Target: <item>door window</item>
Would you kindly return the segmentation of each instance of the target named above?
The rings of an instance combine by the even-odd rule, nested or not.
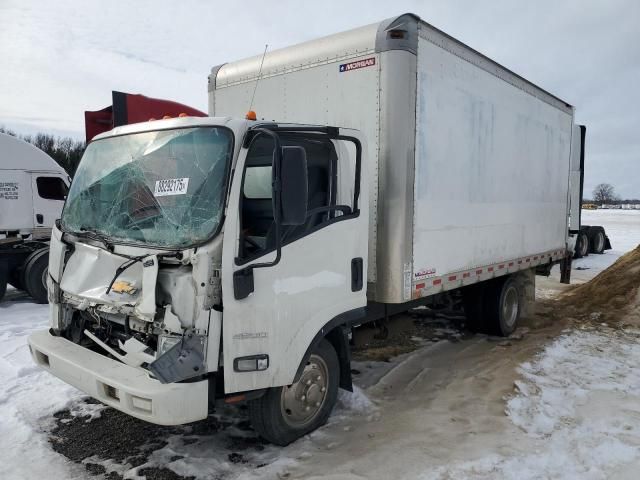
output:
[[[37,177],[36,182],[38,194],[42,199],[65,201],[68,192],[68,187],[60,177]]]
[[[335,141],[316,135],[287,134],[281,133],[280,138],[282,146],[300,146],[305,149],[307,158],[308,184],[307,219],[303,225],[282,227],[280,233],[282,245],[284,245],[313,232],[334,221],[337,217],[353,213],[356,155],[355,150],[342,145],[350,142]],[[270,137],[259,135],[253,140],[246,158],[242,189],[241,206],[241,231],[239,258],[248,261],[275,249],[276,244],[272,192],[272,163],[274,143]]]

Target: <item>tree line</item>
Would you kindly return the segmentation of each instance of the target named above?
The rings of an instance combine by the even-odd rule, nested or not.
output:
[[[0,125],[0,133],[4,133],[16,137],[33,145],[45,152],[57,162],[72,178],[75,173],[86,146],[84,141],[79,141],[69,137],[58,137],[48,134],[42,133],[38,133],[34,135],[20,135]]]
[[[606,204],[611,205],[640,204],[640,199],[622,199],[616,194],[613,185],[606,183],[601,183],[595,187],[592,193],[592,199],[587,199],[583,200],[583,203],[593,203],[601,205]]]

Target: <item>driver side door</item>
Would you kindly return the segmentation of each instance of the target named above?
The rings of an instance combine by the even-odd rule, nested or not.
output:
[[[274,228],[271,178],[273,143],[258,137],[240,154],[231,188],[223,245],[223,352],[225,392],[230,393],[291,384],[307,349],[318,332],[342,318],[360,311],[366,304],[366,280],[368,237],[368,204],[362,147],[358,135],[348,130],[350,136],[331,138],[313,133],[280,134],[282,145],[303,147],[306,151],[308,196],[307,215],[304,224],[280,228],[281,256],[275,265],[252,269],[253,292],[241,299],[234,290],[233,274],[254,265],[275,261],[277,253]],[[260,358],[261,370],[243,371],[237,367],[242,360]]]

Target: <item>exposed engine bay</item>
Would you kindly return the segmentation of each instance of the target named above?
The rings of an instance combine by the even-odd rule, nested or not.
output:
[[[118,360],[128,365],[145,370],[163,383],[175,382],[198,376],[217,369],[217,354],[219,345],[209,345],[212,313],[214,317],[214,330],[219,329],[219,313],[214,309],[221,303],[219,276],[215,274],[209,248],[204,253],[194,249],[182,252],[161,251],[139,255],[116,253],[77,239],[71,242],[62,240],[63,251],[60,260],[63,264],[58,282],[50,275],[50,300],[57,312],[58,323],[53,325],[52,332],[86,348]],[[214,333],[211,339],[219,344],[219,336]],[[215,358],[208,358],[208,353],[215,353]]]

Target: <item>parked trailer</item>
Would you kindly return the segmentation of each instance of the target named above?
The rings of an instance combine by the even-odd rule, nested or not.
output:
[[[325,423],[335,403],[339,387],[351,390],[349,328],[418,305],[460,297],[476,328],[507,336],[515,329],[536,270],[563,261],[568,266],[579,223],[582,130],[574,124],[571,106],[410,14],[268,54],[214,68],[209,79],[210,114],[209,118],[176,118],[119,127],[95,137],[88,147],[73,182],[59,227],[54,226],[50,258],[51,330],[32,334],[28,340],[36,363],[95,398],[133,416],[159,424],[178,424],[204,419],[216,401],[247,401],[253,426],[266,439],[283,446]],[[262,120],[243,119],[255,91],[253,107]]]
[[[69,176],[53,159],[36,147],[13,136],[0,133],[0,302],[4,296],[8,283],[18,289],[26,291],[38,303],[47,303],[46,279],[48,262],[48,245],[52,224],[60,215],[70,181]]]

